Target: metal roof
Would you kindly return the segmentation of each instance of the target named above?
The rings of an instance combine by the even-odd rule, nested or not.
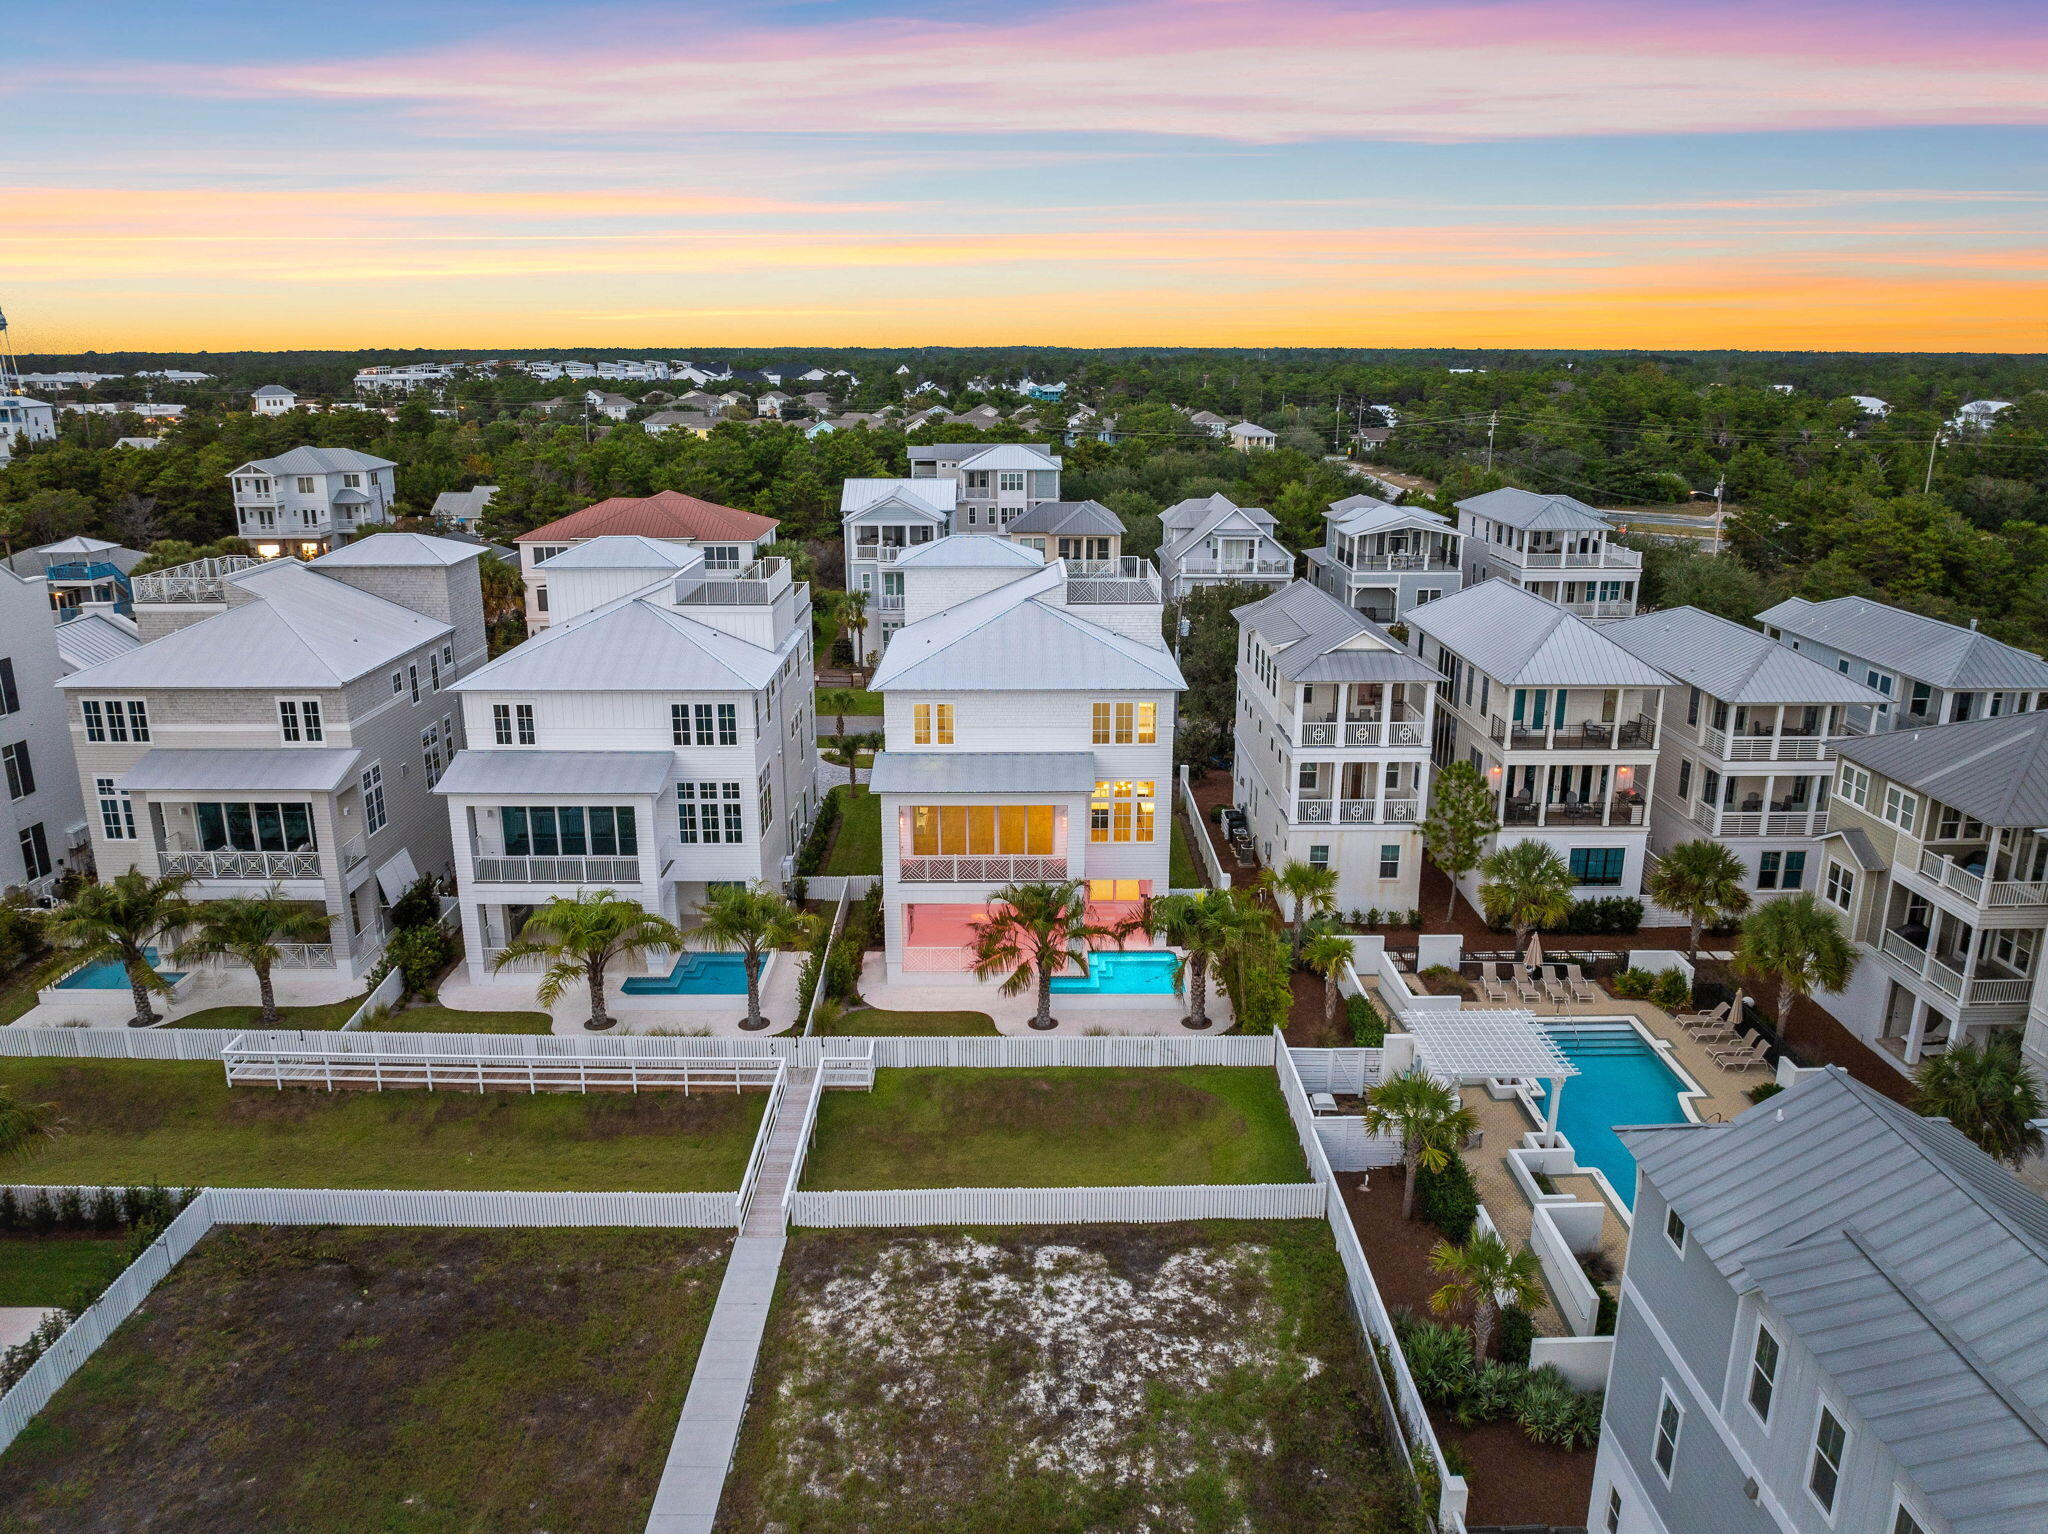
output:
[[[551,751],[471,749],[459,752],[432,791],[438,794],[627,794],[645,796],[663,793],[676,764],[673,753],[664,751]]]
[[[1884,704],[1884,695],[1741,624],[1690,606],[1650,612],[1600,626],[1600,634],[1672,677],[1724,702],[1749,705]]]
[[[1331,503],[1325,515],[1336,531],[1352,536],[1365,535],[1407,528],[1414,528],[1459,538],[1464,536],[1450,521],[1431,511],[1417,507],[1400,507],[1363,494],[1356,494]]]
[[[1838,741],[1837,754],[1890,780],[1919,791],[1990,826],[2031,828],[2048,825],[2048,712],[2029,712]]]
[[[980,568],[1013,566],[1035,569],[1044,567],[1046,561],[1038,551],[991,534],[952,534],[908,549],[895,560],[896,568]]]
[[[1126,530],[1120,518],[1107,507],[1094,500],[1042,502],[1014,518],[1006,526],[1011,537],[1021,533],[1078,536],[1084,535],[1107,536],[1122,535]]]
[[[1611,532],[1611,525],[1598,511],[1581,501],[1567,495],[1546,495],[1512,487],[1505,487],[1455,502],[1458,509],[1516,528],[1542,531],[1559,530]]]
[[[959,752],[935,751],[883,751],[875,756],[869,785],[876,794],[961,793],[1089,793],[1100,776],[1092,752]]]
[[[1220,531],[1262,534],[1270,539],[1278,521],[1262,508],[1238,506],[1219,493],[1204,499],[1188,499],[1169,507],[1160,516],[1166,534],[1160,551],[1162,558],[1175,558],[1199,545],[1204,539]]]
[[[1846,826],[1831,829],[1819,839],[1824,842],[1839,838],[1859,867],[1867,872],[1881,871],[1889,866],[1888,860],[1879,853],[1867,833],[1859,828]]]
[[[88,612],[80,617],[56,626],[55,640],[60,659],[73,670],[83,669],[125,656],[140,646],[142,641],[131,623],[100,612]]]
[[[1418,1060],[1429,1072],[1456,1081],[1479,1077],[1524,1077],[1558,1081],[1579,1072],[1533,1012],[1522,1010],[1417,1010],[1401,1013],[1403,1027],[1415,1037]]]
[[[1105,690],[1180,691],[1185,685],[1180,669],[1162,643],[1146,644],[1041,598],[1061,598],[1065,589],[1064,567],[1054,564],[904,627],[893,636],[869,685],[874,690],[974,689],[1004,691]]]
[[[1668,678],[1560,606],[1497,577],[1411,610],[1406,622],[1497,681],[1509,685],[1568,687],[1669,686]]]
[[[950,479],[929,478],[849,478],[842,483],[841,508],[843,517],[867,511],[892,502],[938,521],[949,520],[957,503],[958,483]]]
[[[185,792],[265,792],[288,791],[331,792],[349,781],[363,753],[350,748],[184,749],[154,747],[137,760],[119,780],[119,788],[129,791]]]
[[[1943,688],[2048,689],[2048,663],[2035,654],[2005,644],[1975,630],[1905,611],[1857,595],[1820,602],[1791,598],[1758,614],[1758,621],[1787,633]]]
[[[1388,633],[1308,581],[1297,579],[1262,600],[1233,610],[1238,622],[1258,633],[1272,655],[1281,676],[1296,682],[1378,681],[1436,681],[1439,673],[1401,648]]]
[[[1062,461],[1042,445],[1025,443],[973,443],[969,444],[915,444],[906,449],[911,463],[926,462],[957,461],[961,468],[1059,468]]]
[[[793,630],[781,649],[768,649],[689,617],[650,598],[633,597],[551,626],[455,683],[452,690],[487,692],[530,691],[614,692],[629,691],[688,692],[753,691],[766,686],[779,669],[787,649],[801,639],[801,628]]]
[[[373,533],[311,560],[309,568],[351,567],[364,568],[436,567],[458,566],[485,553],[483,545],[409,532]]]
[[[1646,1181],[1668,1200],[1706,1256],[1739,1291],[1755,1286],[1794,1330],[1850,1406],[1901,1465],[1919,1492],[1958,1534],[2020,1534],[2048,1527],[2048,1259],[2048,1204],[1944,1122],[1919,1117],[1830,1066],[1723,1125],[1620,1130]]]
[[[396,467],[393,461],[351,449],[301,446],[276,457],[250,461],[233,472],[252,470],[277,475],[368,471]]]
[[[237,587],[256,598],[142,645],[126,655],[61,679],[56,685],[66,689],[302,687],[320,689],[338,686],[380,669],[451,632],[450,626],[285,558],[230,577]]]
[[[622,569],[680,570],[703,564],[703,554],[691,546],[634,535],[606,535],[573,545],[556,555],[536,563],[534,569],[550,571],[573,569],[599,570]]]

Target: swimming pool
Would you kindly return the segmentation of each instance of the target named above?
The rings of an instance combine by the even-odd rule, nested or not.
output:
[[[1614,1127],[1690,1122],[1678,1096],[1687,1087],[1654,1047],[1633,1026],[1551,1028],[1551,1036],[1580,1072],[1564,1083],[1558,1128],[1571,1143],[1580,1166],[1599,1168],[1627,1206],[1632,1207],[1636,1180],[1636,1162],[1614,1131]]]
[[[54,989],[91,990],[129,990],[130,982],[123,965],[117,961],[107,960],[89,964],[65,976],[55,983]],[[185,977],[183,972],[158,970],[160,977],[173,986]],[[143,950],[152,968],[157,965],[159,957],[154,947]]]
[[[1070,974],[1053,977],[1050,990],[1059,994],[1108,995],[1175,995],[1178,957],[1170,951],[1155,950],[1127,953],[1107,952],[1090,955],[1088,975]]]
[[[623,980],[621,989],[628,994],[702,995],[744,995],[747,990],[744,955],[736,953],[685,952],[667,976],[638,976]]]

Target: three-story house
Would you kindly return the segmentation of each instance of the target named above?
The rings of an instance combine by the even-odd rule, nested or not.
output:
[[[354,449],[299,447],[276,457],[245,463],[229,473],[238,536],[250,542],[261,557],[273,558],[289,554],[310,560],[329,549],[339,536],[393,521],[396,498],[393,462]]]
[[[866,601],[865,650],[877,654],[904,622],[904,581],[895,563],[909,553],[948,535],[955,511],[956,488],[952,480],[933,478],[850,478],[842,484],[841,502],[846,591],[862,593]]]
[[[1463,588],[1462,535],[1449,521],[1423,508],[1395,506],[1362,493],[1332,503],[1326,513],[1326,546],[1306,551],[1310,578],[1320,588],[1376,624],[1402,620],[1412,608]]]
[[[734,572],[755,562],[774,544],[780,523],[775,519],[667,489],[645,497],[612,497],[519,535],[516,541],[526,593],[526,615],[529,632],[547,627],[554,620],[547,577],[540,567],[564,552],[595,539],[621,537],[639,538],[699,551],[706,570]]]
[[[1510,487],[1491,491],[1456,502],[1468,586],[1497,577],[1553,601],[1577,617],[1594,620],[1627,618],[1635,614],[1642,570],[1642,554],[1613,542],[1613,527],[1595,509],[1568,495],[1546,495]]]
[[[1059,499],[1062,460],[1041,445],[1025,443],[977,443],[969,444],[912,444],[907,451],[913,479],[951,480],[956,498],[950,531],[999,532],[1032,507]]]
[[[605,887],[687,928],[713,885],[783,881],[815,808],[814,662],[809,587],[792,579],[789,560],[770,557],[736,571],[710,568],[701,549],[623,535],[598,538],[565,551],[542,565],[553,594],[553,624],[457,684],[470,742],[437,786],[452,841],[469,974],[483,981],[493,957],[516,938],[534,909],[553,898]]]
[[[1759,897],[1812,889],[1818,870],[1818,838],[1827,831],[1835,746],[1864,732],[1859,721],[1882,699],[1872,690],[1745,627],[1693,607],[1660,610],[1602,626],[1602,635],[1673,679],[1651,812],[1652,854],[1703,836],[1722,843],[1744,861],[1748,889]]]
[[[1500,826],[1492,845],[1534,840],[1550,846],[1566,861],[1584,898],[1640,894],[1668,678],[1562,607],[1504,580],[1490,580],[1414,610],[1409,617],[1411,648],[1440,675],[1432,751],[1437,766],[1470,762],[1497,791]],[[1460,887],[1476,905],[1479,879],[1468,873]]]
[[[97,869],[105,876],[131,869],[190,878],[192,900],[260,893],[275,886],[329,914],[330,940],[287,956],[293,966],[365,975],[383,945],[388,905],[419,875],[452,873],[445,819],[429,792],[462,745],[460,711],[449,689],[487,653],[476,545],[412,534],[380,534],[360,540],[306,565],[286,558],[201,578],[212,601],[143,606],[137,620],[150,642],[61,679]]]
[[[1189,498],[1167,508],[1161,515],[1159,566],[1169,601],[1179,601],[1197,587],[1224,584],[1253,584],[1283,587],[1295,577],[1295,558],[1276,538],[1277,520],[1261,507],[1241,507],[1219,492],[1204,498]]]
[[[1295,860],[1338,871],[1338,903],[1346,909],[1410,910],[1419,906],[1420,825],[1427,803],[1437,673],[1378,627],[1309,582],[1297,580],[1274,595],[1235,611],[1240,631],[1237,662],[1234,789],[1265,863],[1273,868]]]

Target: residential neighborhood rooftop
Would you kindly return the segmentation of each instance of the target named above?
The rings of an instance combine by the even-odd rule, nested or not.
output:
[[[1354,681],[1436,681],[1439,673],[1399,645],[1390,634],[1312,583],[1297,579],[1265,599],[1234,610],[1237,621],[1261,635],[1281,676],[1299,683]]]
[[[1992,827],[2048,827],[2048,711],[2034,711],[1915,729],[1910,728],[1840,741],[1836,748],[1840,756],[1885,778],[1917,790]]]
[[[516,541],[522,544],[543,543],[592,538],[607,534],[641,536],[660,539],[757,540],[778,527],[777,519],[718,504],[671,489],[643,497],[611,497],[520,535]]]
[[[1087,793],[1097,781],[1097,766],[1092,752],[882,752],[875,757],[869,785],[874,793],[976,792],[999,793]]]
[[[1857,596],[1847,596],[1818,602],[1793,597],[1758,614],[1759,622],[1794,636],[1901,671],[1908,676],[1947,688],[2048,689],[2048,663],[2034,654],[2000,642],[1973,628],[1949,623]]]
[[[1723,702],[1751,705],[1830,704],[1881,705],[1887,701],[1882,694],[1746,626],[1690,606],[1657,610],[1603,625],[1600,634],[1671,677]]]
[[[1037,504],[1009,521],[1006,529],[1011,535],[1024,534],[1079,536],[1085,535],[1106,536],[1120,535],[1126,531],[1122,520],[1110,509],[1095,500],[1048,501]]]
[[[1499,523],[1530,531],[1611,531],[1611,524],[1595,509],[1571,496],[1556,494],[1542,494],[1512,487],[1504,487],[1458,501],[1458,508]]]
[[[1665,675],[1607,637],[1601,630],[1546,599],[1502,579],[1491,579],[1412,610],[1407,622],[1501,683],[1519,686],[1598,687],[1670,685]]]

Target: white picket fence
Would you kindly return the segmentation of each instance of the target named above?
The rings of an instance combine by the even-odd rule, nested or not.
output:
[[[1307,1091],[1360,1096],[1382,1080],[1384,1051],[1376,1048],[1313,1049],[1291,1047],[1288,1052],[1293,1059],[1303,1085]]]
[[[437,1054],[371,1053],[324,1047],[247,1047],[239,1041],[222,1052],[229,1085],[284,1087],[288,1085],[380,1090],[420,1088],[427,1090],[561,1092],[680,1090],[684,1092],[773,1090],[787,1066],[781,1058],[756,1056],[671,1056],[628,1054],[512,1054],[462,1051]]]
[[[1213,888],[1228,889],[1233,885],[1231,875],[1223,869],[1213,843],[1207,833],[1201,808],[1194,797],[1189,769],[1184,765],[1179,769],[1178,784],[1181,804],[1189,822],[1189,834],[1195,842],[1195,849]]]
[[[1316,1116],[1314,1120],[1314,1132],[1333,1170],[1342,1172],[1363,1171],[1399,1165],[1403,1159],[1399,1136],[1370,1134],[1360,1117],[1354,1114]]]
[[[875,1064],[882,1067],[1046,1068],[1075,1067],[1167,1068],[1193,1066],[1271,1066],[1276,1051],[1274,1035],[1175,1036],[1138,1036],[1010,1037],[930,1037],[876,1038]]]
[[[403,973],[395,967],[379,984],[370,991],[362,1004],[342,1026],[342,1032],[355,1032],[360,1030],[367,1019],[382,1008],[396,1005],[404,995],[405,981]]]
[[[820,1227],[1171,1222],[1217,1219],[1310,1219],[1324,1214],[1327,1189],[1320,1183],[1201,1185],[1143,1187],[951,1189],[795,1193],[788,1202],[791,1224]]]

